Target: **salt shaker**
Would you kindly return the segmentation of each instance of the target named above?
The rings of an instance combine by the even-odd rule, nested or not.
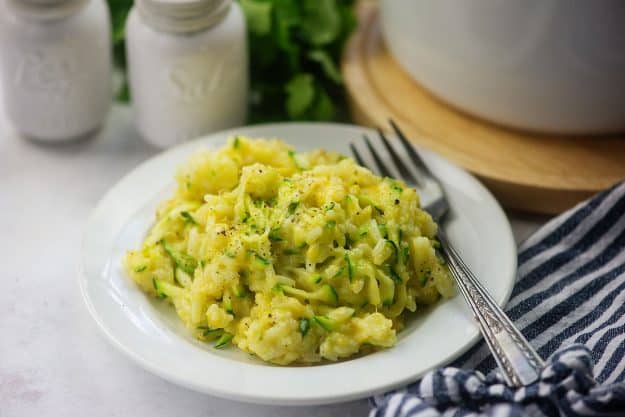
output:
[[[245,21],[239,5],[229,0],[137,0],[128,17],[126,29],[127,56],[130,90],[137,128],[147,142],[160,147],[169,147],[209,132],[244,124],[247,114],[248,68]]]
[[[0,75],[6,111],[8,117],[18,132],[27,137],[43,141],[60,141],[83,137],[97,130],[104,122],[111,104],[111,49],[109,12],[104,0],[4,0],[0,6]]]

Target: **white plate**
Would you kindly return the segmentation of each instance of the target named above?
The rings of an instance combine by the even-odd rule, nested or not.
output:
[[[121,272],[120,259],[125,251],[138,245],[153,219],[155,204],[173,190],[173,173],[189,154],[202,146],[213,148],[221,146],[230,135],[239,134],[255,137],[280,137],[301,151],[321,147],[349,155],[348,141],[361,140],[362,132],[375,133],[360,127],[332,124],[293,123],[246,127],[214,134],[169,150],[145,162],[125,177],[108,192],[95,209],[87,226],[83,242],[80,286],[90,312],[106,336],[124,353],[146,369],[172,382],[199,391],[230,399],[267,404],[304,405],[345,401],[383,392],[415,380],[425,372],[458,356],[478,339],[478,331],[461,296],[439,304],[426,314],[412,320],[400,334],[395,347],[366,356],[341,362],[314,366],[283,367],[268,365],[236,349],[217,350],[192,338],[180,323],[172,308],[160,301],[146,296]],[[452,204],[454,215],[447,225],[448,234],[472,269],[499,303],[507,301],[514,282],[516,266],[516,250],[509,223],[494,197],[472,176],[438,156],[424,152],[424,156],[434,173],[441,178]]]

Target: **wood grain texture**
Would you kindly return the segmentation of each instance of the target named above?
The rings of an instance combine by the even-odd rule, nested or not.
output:
[[[386,126],[388,118],[393,118],[410,136],[415,143],[438,152],[478,176],[506,207],[542,213],[557,213],[625,178],[625,136],[589,136],[585,137],[551,136],[513,130],[486,122],[464,113],[437,99],[412,79],[394,60],[385,47],[380,32],[377,9],[374,3],[362,2],[358,8],[360,26],[348,43],[343,57],[342,70],[348,92],[352,116],[357,123],[369,126]]]

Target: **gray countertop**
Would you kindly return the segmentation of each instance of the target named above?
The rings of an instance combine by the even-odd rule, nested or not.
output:
[[[334,417],[365,416],[369,410],[366,400],[336,405],[298,408],[248,405],[210,397],[171,384],[143,370],[116,351],[101,335],[89,315],[80,295],[76,275],[82,230],[89,213],[103,194],[121,177],[139,163],[157,152],[141,141],[132,125],[132,113],[127,107],[115,106],[106,126],[96,137],[78,143],[55,145],[42,145],[19,138],[10,128],[4,117],[0,117],[0,248],[5,284],[0,294],[0,417],[117,416],[149,417],[172,416],[261,416]],[[546,218],[508,213],[518,242],[522,240],[544,222]]]

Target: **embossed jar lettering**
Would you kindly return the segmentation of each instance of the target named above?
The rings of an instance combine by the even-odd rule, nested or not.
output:
[[[25,136],[48,141],[58,141],[81,137],[101,126],[108,112],[111,100],[111,62],[109,18],[104,0],[58,0],[35,6],[28,0],[2,2],[0,6],[0,72],[7,115],[17,130]]]
[[[129,15],[126,30],[130,88],[138,129],[146,141],[161,147],[168,147],[194,138],[213,131],[244,124],[247,113],[248,74],[245,23],[239,5],[228,0],[158,0],[138,0]]]

